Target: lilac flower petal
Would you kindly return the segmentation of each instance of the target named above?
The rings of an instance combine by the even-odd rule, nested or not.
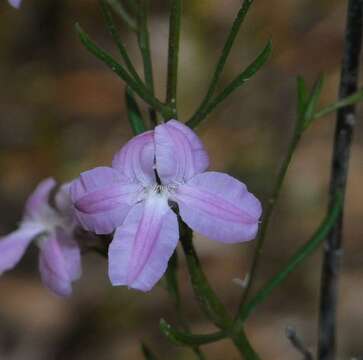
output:
[[[41,210],[48,202],[49,195],[51,191],[56,185],[56,181],[52,178],[47,178],[39,183],[35,190],[29,197],[25,205],[25,211],[24,215],[25,219],[31,219],[38,215]]]
[[[22,0],[8,0],[9,4],[14,7],[16,8],[20,8],[20,7]]]
[[[176,247],[179,238],[179,234],[177,218],[168,205],[166,199],[158,195],[153,195],[147,199],[145,203],[137,204],[130,212],[123,225],[116,230],[113,240],[109,248],[109,276],[113,285],[126,285],[132,288],[144,291],[149,291],[162,276],[165,272],[167,267],[168,261]]]
[[[122,224],[125,217],[130,209],[130,206],[137,201],[138,192],[140,189],[138,184],[130,184],[128,179],[115,169],[107,167],[99,167],[92,170],[82,173],[79,178],[71,183],[70,191],[71,197],[75,207],[76,216],[81,225],[87,230],[92,231],[98,234],[105,234],[110,233],[117,227]]]
[[[261,204],[252,194],[248,192],[246,186],[242,183],[226,174],[214,172],[207,172],[202,174],[197,175],[184,185],[179,186],[172,198],[178,203],[181,217],[192,229],[209,238],[226,243],[231,243],[252,240],[256,235],[258,228],[258,222],[261,215]]]
[[[43,240],[40,245],[39,268],[43,284],[52,291],[60,296],[70,296],[72,292],[71,278],[68,272],[68,267],[61,247],[55,235],[54,234]]]
[[[209,165],[209,157],[207,151],[206,151],[202,142],[195,132],[193,131],[187,126],[180,122],[176,120],[171,120],[166,124],[174,127],[183,133],[188,140],[192,149],[194,170],[193,175],[204,172],[208,169]]]
[[[59,246],[64,258],[66,269],[70,280],[73,281],[78,280],[81,276],[82,272],[81,263],[81,255],[80,248],[77,242],[68,234],[62,228],[58,228],[56,234]]]
[[[20,260],[24,254],[28,246],[33,239],[45,229],[39,226],[32,226],[29,224],[22,226],[17,230],[4,237],[0,238],[0,274],[15,267]]]
[[[116,153],[113,159],[112,166],[116,169],[120,171],[132,181],[136,180],[145,185],[149,185],[155,181],[154,168],[155,151],[153,133],[151,130],[135,137],[126,143],[118,153]]]
[[[187,181],[195,175],[205,170],[209,165],[208,156],[201,142],[195,133],[178,121],[172,120],[167,123],[160,125],[155,128],[155,142],[156,166],[159,176],[165,185],[174,181],[179,182]]]

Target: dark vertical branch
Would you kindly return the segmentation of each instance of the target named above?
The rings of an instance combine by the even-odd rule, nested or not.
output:
[[[331,231],[327,238],[324,252],[324,256],[322,272],[319,329],[319,339],[318,360],[331,360],[335,359],[336,353],[336,319],[338,288],[338,279],[340,267],[342,251],[342,237],[343,211],[336,224]],[[362,38],[363,4],[363,0],[349,0],[348,7],[345,42],[341,74],[341,80],[339,92],[339,98],[341,99],[351,94],[357,90],[359,70],[359,62]],[[351,105],[343,108],[338,111],[333,154],[330,190],[330,206],[332,206],[332,200],[337,192],[345,193],[351,144],[353,135],[354,125],[356,119],[355,110],[355,105]]]

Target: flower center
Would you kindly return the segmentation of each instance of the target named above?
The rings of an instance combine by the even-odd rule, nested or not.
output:
[[[177,184],[170,184],[166,185],[160,184],[154,184],[151,189],[152,192],[163,195],[167,195],[167,196],[176,191],[177,187]]]

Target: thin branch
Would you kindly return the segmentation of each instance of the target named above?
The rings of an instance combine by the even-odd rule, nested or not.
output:
[[[336,358],[336,320],[338,289],[338,280],[340,269],[342,251],[343,247],[342,240],[343,214],[341,214],[335,226],[331,231],[326,240],[326,245],[324,249],[324,257],[322,271],[320,307],[318,360],[332,360]],[[341,80],[339,92],[339,99],[342,99],[356,92],[358,86],[359,72],[359,63],[362,41],[363,13],[363,0],[349,0],[348,5],[347,20],[344,50],[341,73]],[[339,110],[337,114],[337,121],[334,144],[330,190],[331,202],[337,192],[341,192],[344,197],[346,189],[350,151],[356,117],[355,112],[355,105],[350,105]]]
[[[138,42],[143,61],[144,71],[144,75],[147,86],[152,94],[154,93],[154,86],[152,66],[152,62],[150,48],[150,44],[148,26],[148,0],[138,0]]]
[[[286,336],[290,341],[292,345],[296,350],[302,354],[303,358],[303,360],[313,360],[313,356],[311,352],[307,349],[303,342],[298,335],[293,327],[289,326],[286,329]]]
[[[178,69],[179,48],[180,42],[181,15],[182,11],[182,0],[172,0],[171,3],[170,21],[169,28],[168,64],[167,83],[167,89],[166,102],[173,110],[175,114],[175,117],[177,117],[177,91]]]
[[[168,106],[162,103],[157,99],[155,97],[145,85],[136,81],[127,71],[124,67],[115,60],[111,55],[101,48],[94,42],[91,39],[88,34],[83,31],[79,24],[76,24],[76,31],[77,31],[81,41],[86,48],[94,55],[103,62],[126,83],[134,92],[154,109],[158,110],[163,116],[167,117],[170,112],[170,110]]]
[[[334,207],[330,209],[327,215],[319,227],[310,239],[295,252],[290,258],[284,268],[268,280],[262,287],[243,308],[235,322],[235,330],[238,331],[243,327],[244,323],[249,317],[258,305],[264,302],[276,287],[280,285],[295,269],[305,261],[307,257],[314,253],[318,247],[322,244],[324,240],[335,224],[341,212],[342,204],[342,195],[337,192],[334,202]]]
[[[223,331],[227,331],[227,333],[243,357],[247,360],[258,360],[260,359],[259,355],[255,352],[246,335],[242,326],[235,332],[233,328],[233,320],[220,300],[210,285],[208,280],[202,268],[197,254],[194,247],[192,238],[193,234],[192,230],[184,223],[180,221],[180,239],[186,259],[187,266],[195,296],[199,304],[201,309],[212,322]]]
[[[152,60],[150,46],[150,39],[148,27],[148,14],[149,0],[137,0],[137,15],[138,29],[137,33],[138,43],[140,50],[143,62],[144,72],[144,76],[147,88],[148,88],[152,95],[154,95],[154,86],[153,73]],[[157,125],[157,121],[156,108],[152,107],[149,110],[150,120],[153,125]],[[167,113],[167,115],[162,113],[163,117],[170,117],[172,110],[170,107],[170,112]]]
[[[130,29],[131,30],[135,32],[137,31],[137,25],[135,20],[128,12],[120,0],[107,0],[108,4],[112,7],[113,11],[120,16],[120,17]]]
[[[109,33],[112,37],[119,51],[121,56],[125,63],[125,65],[131,75],[138,84],[143,83],[137,72],[120,37],[119,33],[115,25],[108,3],[104,0],[100,0],[101,9],[105,20],[107,29]]]
[[[166,280],[167,290],[174,304],[178,325],[183,329],[185,333],[189,333],[189,326],[183,315],[182,303],[181,299],[179,282],[178,275],[178,269],[179,265],[178,256],[177,250],[175,250],[171,258],[170,258],[165,276]],[[202,360],[205,358],[203,352],[198,348],[198,344],[195,343],[190,345],[193,352],[194,352],[198,359]],[[162,323],[160,323],[161,330],[169,329],[167,327],[162,327]],[[165,335],[169,334],[171,330],[168,332],[164,332]]]
[[[246,288],[244,292],[239,306],[238,313],[241,313],[246,302],[249,296],[256,277],[258,267],[269,224],[278,198],[281,191],[284,180],[291,161],[293,155],[299,143],[301,137],[301,133],[296,130],[291,141],[288,148],[287,154],[282,163],[278,174],[276,182],[273,189],[272,194],[268,201],[267,206],[264,217],[258,237],[253,257],[251,268],[249,274],[249,280]]]
[[[247,14],[254,0],[244,0],[242,5],[233,23],[216,66],[213,76],[206,95],[205,96],[200,105],[194,114],[188,122],[192,124],[198,124],[202,121],[206,108],[209,104],[217,88],[218,83],[222,74],[226,63],[237,36]]]

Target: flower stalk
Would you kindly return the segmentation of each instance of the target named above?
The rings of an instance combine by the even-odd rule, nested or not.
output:
[[[202,310],[208,318],[228,336],[233,342],[243,357],[247,360],[256,360],[260,359],[250,343],[242,327],[237,330],[239,331],[234,331],[233,326],[233,320],[228,313],[225,307],[221,302],[209,284],[209,282],[203,271],[196,251],[193,244],[193,232],[187,225],[180,221],[181,233],[180,239],[186,259],[189,273],[194,293]],[[217,334],[214,340],[219,340],[222,338]]]

